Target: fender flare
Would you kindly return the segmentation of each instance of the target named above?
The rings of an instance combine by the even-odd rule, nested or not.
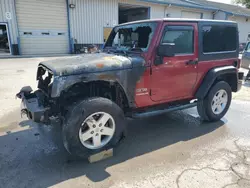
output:
[[[93,78],[91,77],[85,78],[87,77],[82,78],[82,76],[75,75],[66,77],[59,77],[55,79],[54,80],[54,85],[57,87],[52,88],[52,92],[51,97],[54,98],[62,96],[63,91],[64,92],[68,92],[75,84],[86,84],[91,82],[102,81],[108,83],[112,83],[112,85],[117,84],[118,88],[119,86],[121,90],[125,96],[128,102],[128,104],[130,108],[134,107],[134,100],[133,95],[128,95],[130,94],[123,83],[120,79],[111,75],[99,75],[99,76],[103,77],[107,77],[106,79],[104,78],[98,78],[98,75],[97,75],[92,74]]]
[[[238,71],[236,67],[232,66],[225,66],[223,67],[217,67],[210,70],[207,73],[203,79],[200,86],[197,91],[196,90],[195,96],[197,99],[201,99],[205,98],[205,97],[214,83],[218,77],[228,74],[233,74],[236,76],[232,79],[235,79],[235,83],[238,83]],[[231,85],[230,85],[231,87],[233,86]],[[233,90],[234,92],[234,87]],[[236,89],[237,91],[237,88]]]

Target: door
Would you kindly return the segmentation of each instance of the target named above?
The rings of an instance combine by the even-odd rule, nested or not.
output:
[[[242,67],[247,69],[250,68],[249,66],[250,64],[250,42],[249,42],[246,47],[246,48],[243,53],[242,58],[242,64],[241,65]]]
[[[194,86],[196,82],[197,76],[198,50],[198,32],[197,23],[187,23],[183,24],[179,23],[166,23],[163,30],[159,44],[170,43],[175,45],[175,55],[172,57],[160,57],[156,55],[154,59],[154,64],[152,65],[151,86],[151,99],[154,101],[172,101],[191,97],[193,92]]]
[[[20,39],[21,53],[22,55],[53,54],[60,54],[69,53],[69,35],[68,30],[67,9],[66,0],[55,0],[51,1],[47,0],[16,0],[16,11],[18,22],[19,31]]]
[[[0,22],[0,55],[12,54],[11,53],[10,42],[8,33],[8,29],[7,24],[3,23],[2,25]]]

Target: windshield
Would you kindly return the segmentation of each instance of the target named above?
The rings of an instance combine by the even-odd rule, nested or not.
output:
[[[148,22],[146,23],[142,23],[132,24],[121,26],[114,28],[105,46],[105,48],[107,47],[111,47],[116,49],[117,50],[127,51],[134,50],[147,51],[156,28],[157,24],[156,22]]]

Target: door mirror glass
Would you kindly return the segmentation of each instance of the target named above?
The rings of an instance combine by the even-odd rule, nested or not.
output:
[[[175,44],[173,43],[163,43],[158,47],[157,54],[158,56],[163,57],[174,57],[175,55]]]

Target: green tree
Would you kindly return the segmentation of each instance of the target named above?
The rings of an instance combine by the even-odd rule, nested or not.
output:
[[[244,5],[246,8],[250,9],[250,0],[235,0],[235,3],[238,4]]]

